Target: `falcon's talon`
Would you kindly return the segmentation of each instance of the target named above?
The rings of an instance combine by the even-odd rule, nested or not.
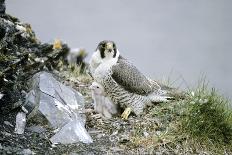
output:
[[[132,111],[132,109],[128,107],[127,107],[121,115],[122,119],[127,120],[129,116]]]

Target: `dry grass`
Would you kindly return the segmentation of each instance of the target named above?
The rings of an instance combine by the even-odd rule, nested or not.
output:
[[[66,68],[63,74],[67,77],[65,78],[75,82],[76,81],[86,84],[91,82],[92,81],[92,77],[87,73],[87,69],[85,67],[84,69],[79,65],[73,64],[75,65],[70,65],[67,67]]]

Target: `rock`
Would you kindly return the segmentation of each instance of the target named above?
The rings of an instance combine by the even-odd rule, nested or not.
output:
[[[84,126],[85,126],[84,104],[84,100],[83,96],[72,88],[64,85],[55,79],[50,73],[44,72],[40,72],[34,75],[30,83],[32,89],[26,96],[26,101],[23,107],[28,110],[28,119],[36,123],[36,121],[42,125],[46,125],[46,121],[50,127],[54,129],[58,129],[58,131],[51,139],[51,143],[62,143],[66,144],[71,143],[75,143],[81,141],[85,143],[91,143],[92,141]]]
[[[40,72],[33,76],[30,86],[31,84],[32,86],[32,90],[28,93],[26,98],[26,102],[23,106],[29,111],[28,118],[30,119],[34,117],[41,117],[41,113],[43,118],[40,119],[42,119],[45,117],[53,128],[59,128],[63,126],[70,121],[74,117],[80,117],[82,116],[84,121],[84,119],[85,115],[83,115],[84,111],[84,99],[82,95],[74,90],[73,88],[65,86],[54,78],[51,73],[44,72]]]
[[[101,133],[96,136],[98,139],[102,139],[103,136],[104,138],[105,134],[103,133]]]
[[[7,132],[3,131],[5,132],[0,132],[5,136],[11,136],[11,134]]]
[[[146,131],[143,132],[144,137],[146,137],[146,139],[149,135],[150,134]]]
[[[42,133],[46,131],[46,129],[39,125],[32,125],[34,126],[29,126],[31,127],[27,128],[27,130],[38,133]]]
[[[0,0],[0,14],[5,14],[6,7],[5,6],[5,0]]]
[[[130,141],[130,139],[129,134],[122,134],[120,138],[119,143],[126,143]]]
[[[5,95],[0,93],[0,99]]]
[[[68,123],[60,129],[58,133],[57,133],[52,137],[51,137],[50,141],[55,144],[58,143],[67,144],[76,143],[80,141],[84,143],[92,143],[93,141],[92,139],[85,129],[84,126],[83,122],[78,118],[76,118]]]
[[[162,133],[161,131],[156,131],[156,133],[159,137]]]
[[[12,127],[14,126],[8,121],[4,121],[4,124]]]
[[[23,149],[20,153],[20,154],[27,155],[33,155],[37,153],[35,153],[29,149]]]
[[[26,123],[26,113],[22,112],[18,112],[18,114],[16,116],[16,122],[15,129],[15,133],[19,134],[23,134],[24,132],[25,127]]]
[[[112,152],[117,152],[124,151],[124,150],[118,147],[111,147],[110,150],[114,151]]]
[[[61,48],[57,49],[53,49],[53,45],[48,43],[43,44],[39,42],[29,24],[22,23],[16,18],[6,14],[3,16],[0,15],[0,92],[1,96],[0,103],[0,109],[2,113],[8,113],[11,109],[18,108],[13,105],[21,106],[14,103],[23,103],[25,97],[23,92],[28,90],[27,81],[29,79],[36,73],[42,70],[47,70],[55,68],[59,69],[58,66],[59,62],[64,60],[69,50],[66,44],[62,44]],[[4,1],[0,0],[0,11]]]

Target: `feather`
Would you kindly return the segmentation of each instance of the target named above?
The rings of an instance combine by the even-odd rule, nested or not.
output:
[[[119,56],[118,62],[114,65],[112,67],[112,78],[120,85],[125,89],[130,92],[139,94],[140,95],[148,95],[148,94],[157,90],[161,88],[159,86],[156,82],[152,81],[145,76],[131,63],[126,59],[121,56]]]

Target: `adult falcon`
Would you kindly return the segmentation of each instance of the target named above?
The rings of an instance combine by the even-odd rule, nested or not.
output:
[[[126,59],[121,56],[117,48],[115,42],[111,41],[104,40],[98,44],[97,48],[91,58],[90,63],[90,71],[95,81],[102,85],[104,87],[106,95],[116,104],[120,104],[121,107],[125,108],[124,112],[121,115],[123,119],[128,119],[129,114],[133,111],[136,115],[140,115],[145,107],[145,106],[150,105],[154,102],[166,102],[169,97],[161,95],[163,93],[160,86],[154,81],[145,76],[131,63]]]

